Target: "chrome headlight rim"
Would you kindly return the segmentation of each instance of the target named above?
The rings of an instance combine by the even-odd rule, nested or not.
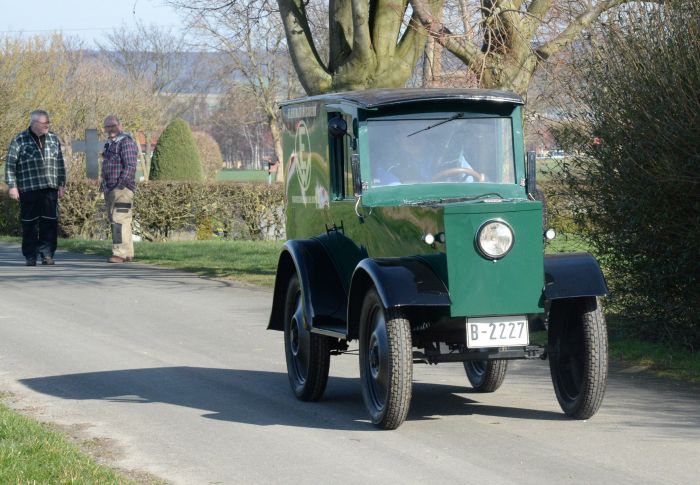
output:
[[[499,218],[487,220],[481,224],[476,232],[475,241],[475,245],[481,255],[486,259],[493,261],[502,259],[510,253],[515,244],[515,234],[511,225],[504,220]],[[498,223],[503,225],[509,230],[511,237],[511,242],[506,251],[499,255],[490,254],[481,246],[481,234],[485,227],[494,223]]]

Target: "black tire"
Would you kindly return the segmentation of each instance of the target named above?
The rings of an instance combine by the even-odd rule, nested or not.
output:
[[[284,339],[287,368],[290,385],[296,397],[303,401],[315,401],[321,398],[325,390],[328,378],[330,358],[329,338],[308,332],[303,325],[303,312],[300,287],[298,278],[295,274],[289,281],[285,299]]]
[[[388,310],[384,308],[376,290],[372,287],[367,293],[363,301],[360,317],[360,370],[363,398],[373,424],[382,429],[396,429],[402,424],[408,413],[412,391],[412,368],[413,364],[410,322],[397,309]]]
[[[508,364],[508,360],[471,360],[463,362],[467,377],[474,391],[482,393],[490,393],[498,390],[501,386],[505,378]]]
[[[552,303],[549,321],[548,348],[551,375],[556,396],[562,409],[567,416],[581,420],[590,418],[597,412],[601,404],[606,390],[608,370],[608,348],[607,329],[600,302],[594,296],[567,300],[557,300]]]

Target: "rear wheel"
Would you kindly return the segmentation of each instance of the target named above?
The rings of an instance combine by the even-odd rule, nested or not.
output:
[[[503,382],[506,374],[508,361],[504,360],[470,360],[464,362],[464,367],[469,381],[475,391],[483,393],[490,393],[499,389]]]
[[[314,334],[304,327],[304,319],[301,292],[298,278],[295,274],[289,281],[286,294],[285,305],[284,337],[287,368],[290,385],[296,397],[304,401],[315,401],[320,399],[326,387],[329,372],[330,354],[329,341],[327,337]]]
[[[567,300],[556,300],[552,304],[549,320],[548,348],[551,374],[555,392],[560,405],[565,414],[575,419],[588,419],[596,413],[602,402],[607,384],[608,364],[608,352],[607,329],[600,302],[594,296]]]
[[[364,298],[360,319],[360,370],[363,398],[373,423],[378,427],[385,429],[396,429],[405,419],[409,409],[412,391],[412,348],[410,322],[397,310],[384,308],[376,290],[372,287]]]

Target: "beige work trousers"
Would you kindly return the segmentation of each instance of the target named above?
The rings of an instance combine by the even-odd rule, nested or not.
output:
[[[126,258],[134,258],[134,252],[131,226],[133,213],[133,200],[134,194],[130,189],[126,188],[123,189],[115,188],[105,194],[105,199],[108,217],[111,225],[112,237],[112,255],[127,259]]]

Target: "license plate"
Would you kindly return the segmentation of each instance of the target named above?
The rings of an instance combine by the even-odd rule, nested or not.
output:
[[[467,337],[467,348],[474,348],[503,347],[510,346],[524,346],[529,344],[529,334],[527,318],[524,316],[499,316],[492,317],[468,318],[466,323]]]

